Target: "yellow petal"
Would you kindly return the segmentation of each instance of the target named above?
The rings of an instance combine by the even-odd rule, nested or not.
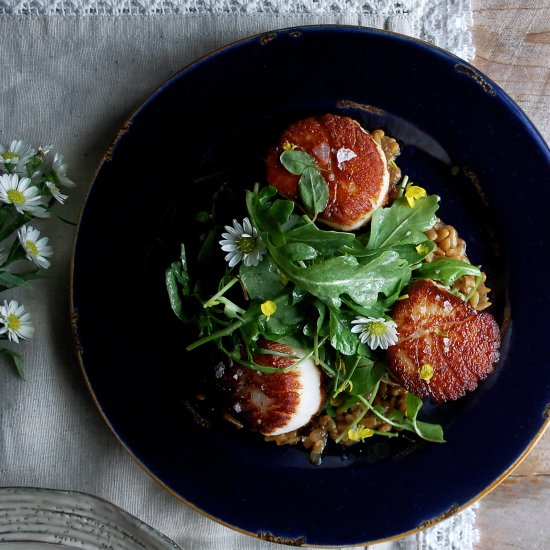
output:
[[[416,201],[420,198],[427,196],[427,193],[425,189],[419,186],[411,185],[406,188],[405,193],[405,197],[410,207],[413,207]]]
[[[283,150],[286,151],[293,150],[295,146],[291,143],[289,141],[285,141],[283,144]]]
[[[427,363],[422,365],[418,371],[419,378],[428,382],[430,381],[433,375],[434,370],[432,366]]]
[[[356,425],[348,430],[348,438],[353,441],[359,441],[374,435],[374,430],[363,426]]]
[[[272,301],[268,300],[261,304],[261,309],[262,313],[266,316],[268,320],[277,310],[277,305]]]
[[[426,256],[430,251],[428,246],[424,244],[420,244],[416,246],[415,249],[419,255],[424,256]]]

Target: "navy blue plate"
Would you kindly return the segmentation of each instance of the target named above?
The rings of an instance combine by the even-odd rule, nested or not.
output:
[[[550,294],[547,289],[550,260],[547,226],[550,159],[548,147],[526,116],[499,87],[462,60],[422,42],[381,31],[353,27],[325,26],[287,29],[241,41],[194,62],[165,84],[135,113],[108,152],[90,192],[81,217],[75,249],[72,286],[75,340],[85,377],[103,415],[120,441],[155,479],[188,504],[228,526],[262,538],[318,546],[363,544],[404,534],[440,521],[474,501],[503,479],[534,444],[549,421],[550,386],[548,352]],[[186,342],[195,337],[171,313],[164,286],[164,268],[178,256],[180,242],[195,240],[201,229],[194,214],[207,206],[218,183],[227,179],[240,190],[263,180],[262,157],[286,124],[301,117],[328,112],[351,115],[371,130],[380,127],[400,141],[403,153],[398,163],[413,181],[442,196],[440,216],[469,241],[469,258],[485,267],[493,293],[493,312],[504,330],[502,357],[495,372],[472,395],[445,407],[426,407],[425,416],[444,423],[447,443],[415,446],[408,442],[376,441],[346,451],[330,449],[321,466],[310,465],[307,453],[296,447],[278,447],[223,423],[200,423],[185,405],[201,362],[184,351]]]

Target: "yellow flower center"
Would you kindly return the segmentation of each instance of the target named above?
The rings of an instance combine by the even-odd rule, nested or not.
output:
[[[249,236],[240,236],[237,241],[237,247],[239,251],[245,254],[250,254],[255,250],[256,246],[256,238]]]
[[[268,320],[277,310],[277,306],[275,302],[268,300],[261,304],[261,309],[262,313],[266,316]]]
[[[433,375],[434,370],[432,366],[427,363],[422,365],[418,371],[419,378],[427,382],[429,382],[431,379]]]
[[[7,192],[7,196],[10,202],[17,205],[25,204],[26,200],[24,194],[20,191],[16,189],[12,189],[8,191]]]
[[[39,255],[39,250],[35,242],[31,241],[32,240],[27,240],[24,244],[26,250],[31,256],[36,257]]]
[[[13,160],[14,159],[18,159],[19,157],[17,153],[9,151],[2,153],[2,157],[4,160],[5,161]]]
[[[386,332],[386,326],[384,322],[380,321],[377,321],[373,322],[369,322],[365,328],[371,335],[377,336],[381,336],[385,334]]]
[[[12,313],[7,316],[7,326],[9,330],[16,332],[21,328],[21,322],[20,318],[16,315]]]
[[[413,207],[416,201],[421,198],[427,196],[427,193],[425,189],[419,186],[409,185],[405,191],[405,197],[410,207]]]

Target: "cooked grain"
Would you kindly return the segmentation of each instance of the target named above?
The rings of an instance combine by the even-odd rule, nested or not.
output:
[[[436,223],[433,228],[425,233],[428,239],[436,243],[438,247],[425,259],[428,261],[433,261],[444,258],[450,258],[469,263],[470,262],[466,253],[466,244],[464,240],[459,237],[456,228],[437,219]],[[491,305],[488,294],[491,290],[485,284],[486,278],[486,274],[482,271],[482,280],[476,290],[476,278],[468,275],[462,277],[453,284],[452,288],[460,292],[465,296],[470,296],[468,302],[470,306],[479,311],[485,309]]]

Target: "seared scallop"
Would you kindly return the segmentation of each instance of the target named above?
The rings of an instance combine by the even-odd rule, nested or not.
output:
[[[460,298],[438,284],[427,280],[414,282],[407,290],[408,298],[397,302],[392,311],[392,317],[397,324],[398,342],[387,350],[388,369],[403,387],[421,397],[431,396],[438,402],[454,400],[475,389],[480,381],[490,374],[499,358],[500,336],[498,324],[490,313],[476,311]]]
[[[309,358],[303,360],[288,372],[262,373],[245,366],[236,364],[225,372],[224,377],[225,392],[230,413],[247,427],[264,435],[278,435],[299,429],[309,423],[312,418],[323,406],[326,396],[320,369]],[[291,357],[272,354],[255,354],[254,361],[259,365],[278,368],[282,370],[296,363],[304,356],[304,352],[274,341],[262,340],[260,344],[265,350],[295,356]]]
[[[298,201],[298,185],[299,177],[286,170],[280,161],[280,156],[283,151],[291,149],[305,152],[313,157],[329,188],[329,198],[327,206],[318,218],[327,225],[336,229],[346,231],[356,230],[370,220],[375,210],[386,203],[390,185],[386,156],[380,146],[367,131],[362,128],[358,122],[349,117],[328,114],[300,120],[292,124],[282,133],[278,145],[271,149],[266,160],[267,176],[268,183],[274,186],[282,196]]]

